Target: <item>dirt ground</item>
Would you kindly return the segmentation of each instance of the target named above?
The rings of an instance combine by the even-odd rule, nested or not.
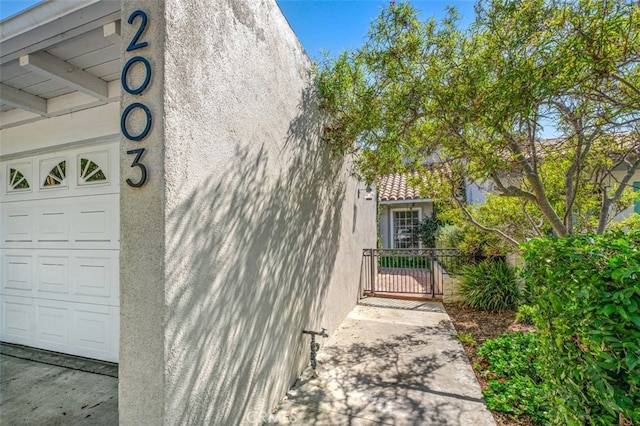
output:
[[[505,311],[497,313],[490,313],[454,304],[445,304],[445,308],[451,319],[458,333],[470,333],[475,341],[475,345],[463,341],[462,343],[473,366],[481,360],[477,355],[476,350],[485,340],[494,338],[506,331],[531,331],[530,327],[523,326],[515,322],[515,311]],[[492,411],[497,424],[501,426],[523,425],[528,426],[536,424],[528,420],[523,420],[515,421],[511,419],[505,414]],[[478,371],[474,367],[474,372],[483,390],[486,389],[487,381],[485,377]]]

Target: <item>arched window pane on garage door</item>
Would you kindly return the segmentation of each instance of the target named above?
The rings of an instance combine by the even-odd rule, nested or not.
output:
[[[54,187],[63,185],[63,183],[66,177],[66,161],[62,161],[57,164],[50,170],[45,178],[43,183],[43,187]]]
[[[95,162],[89,159],[85,158],[80,158],[80,176],[82,183],[95,183],[107,181],[107,177],[101,167]]]
[[[9,178],[9,191],[13,191],[28,190],[30,187],[30,185],[23,173],[16,169],[10,167]]]

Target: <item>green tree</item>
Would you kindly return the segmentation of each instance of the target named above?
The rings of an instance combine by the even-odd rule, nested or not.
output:
[[[457,10],[451,9],[444,20],[419,21],[417,11],[407,2],[389,5],[372,24],[364,46],[318,64],[316,81],[322,109],[328,114],[324,137],[338,154],[355,154],[354,173],[370,183],[380,175],[394,172],[417,171],[420,176],[413,181],[427,197],[441,199],[440,211],[446,211],[446,205],[454,206],[473,224],[514,244],[526,238],[554,231],[559,236],[590,230],[603,232],[612,218],[632,201],[631,178],[640,165],[640,6],[633,0],[597,1],[496,0],[478,2],[474,24],[461,30]],[[484,208],[469,209],[459,189],[462,182],[490,187],[492,195]],[[553,140],[542,139],[544,125],[554,127],[559,137]]]

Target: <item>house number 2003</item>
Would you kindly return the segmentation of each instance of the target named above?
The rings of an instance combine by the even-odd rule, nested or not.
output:
[[[151,112],[147,106],[140,102],[134,102],[129,105],[123,110],[120,124],[122,133],[127,139],[137,142],[141,141],[147,136],[151,129],[152,123],[152,116]],[[134,56],[127,61],[123,67],[121,75],[121,83],[123,90],[132,95],[137,95],[141,94],[148,88],[151,78],[152,69],[148,60],[141,56]],[[148,46],[148,42],[139,40],[146,28],[148,18],[145,12],[140,10],[136,10],[128,17],[128,24],[133,25],[134,21],[138,20],[138,29],[127,48],[127,52],[133,51],[144,48]],[[146,148],[141,147],[133,150],[127,150],[128,155],[136,155],[130,167],[140,169],[140,179],[134,182],[130,179],[126,179],[126,183],[132,187],[141,187],[146,183],[148,174],[146,166],[141,161]],[[143,130],[138,133],[132,134],[128,127],[128,117],[134,110],[139,110],[143,112],[144,122]],[[127,77],[131,68],[136,64],[141,64],[145,69],[144,80],[136,87],[130,87]]]

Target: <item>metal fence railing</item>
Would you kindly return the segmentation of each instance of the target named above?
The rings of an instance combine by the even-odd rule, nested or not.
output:
[[[368,294],[429,297],[443,296],[443,274],[457,274],[468,261],[456,248],[425,248],[423,249],[365,249],[363,253],[363,293]]]

